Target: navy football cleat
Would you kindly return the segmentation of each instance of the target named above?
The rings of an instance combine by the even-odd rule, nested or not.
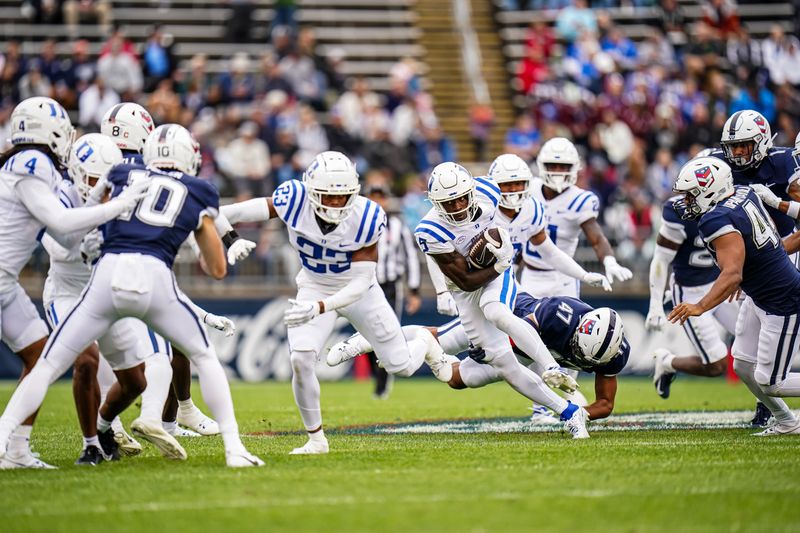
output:
[[[92,466],[96,466],[105,460],[102,452],[97,446],[91,445],[83,449],[80,456],[75,463],[77,465]]]
[[[750,422],[751,428],[766,428],[769,420],[772,416],[772,414],[769,410],[763,403],[759,401],[756,405],[756,409],[753,417]]]
[[[101,445],[103,457],[108,461],[116,461],[120,459],[119,448],[117,443],[114,438],[114,430],[110,428],[107,430],[102,432],[98,432],[98,439]]]

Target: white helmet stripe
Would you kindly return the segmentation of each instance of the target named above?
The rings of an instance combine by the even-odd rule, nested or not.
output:
[[[614,331],[616,323],[616,313],[612,311],[609,313],[610,317],[610,321],[609,326],[604,339],[595,357],[597,359],[602,358],[606,351],[614,335]]]

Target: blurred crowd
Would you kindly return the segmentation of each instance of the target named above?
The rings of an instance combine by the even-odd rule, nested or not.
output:
[[[756,109],[770,121],[777,146],[792,145],[800,124],[800,40],[776,24],[765,39],[753,39],[740,22],[734,0],[702,0],[702,19],[689,24],[677,0],[661,0],[655,20],[643,17],[645,35],[637,43],[627,36],[623,28],[614,24],[607,11],[591,7],[609,7],[606,2],[588,5],[586,0],[531,1],[529,7],[523,2],[505,2],[510,9],[541,6],[558,12],[541,11],[528,28],[523,59],[518,64],[514,86],[525,98],[526,108],[506,137],[506,150],[533,162],[542,143],[555,135],[571,138],[581,150],[586,164],[579,184],[596,192],[603,205],[601,222],[620,247],[620,257],[633,261],[650,258],[654,230],[663,200],[671,195],[671,188],[681,164],[704,148],[718,145],[725,119],[736,110]],[[622,4],[635,10],[647,2]]]

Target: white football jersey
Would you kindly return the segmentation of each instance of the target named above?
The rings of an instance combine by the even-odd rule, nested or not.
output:
[[[593,192],[585,190],[573,185],[551,200],[545,200],[542,191],[542,181],[537,178],[532,183],[533,196],[545,205],[545,216],[546,228],[548,235],[555,245],[569,256],[574,257],[582,230],[580,225],[593,218],[597,218],[599,211],[599,200]],[[526,247],[523,257],[526,264],[538,269],[547,270],[553,268],[531,247]]]
[[[298,284],[308,281],[330,287],[339,287],[347,284],[351,279],[349,274],[353,252],[377,243],[386,226],[386,214],[379,205],[362,196],[357,196],[349,215],[329,233],[323,233],[318,222],[304,184],[298,180],[290,180],[281,185],[272,195],[274,208],[286,225],[291,245],[297,250],[303,267],[297,277]]]
[[[37,245],[44,229],[43,225],[33,216],[19,199],[14,188],[18,182],[25,179],[34,179],[43,181],[56,196],[63,177],[48,156],[37,150],[24,150],[11,157],[0,170],[0,248],[3,252],[0,256],[0,293],[10,290],[16,285],[19,274],[30,258]]]
[[[533,254],[533,246],[529,243],[530,238],[545,229],[545,208],[543,203],[534,198],[529,198],[523,205],[520,210],[513,219],[506,217],[502,210],[498,208],[495,221],[497,227],[504,227],[508,232],[516,253],[515,258],[522,253],[523,249],[528,250]]]
[[[80,251],[80,242],[70,249],[65,248],[45,232],[41,241],[50,258],[50,266],[44,288],[43,299],[46,303],[56,297],[67,296],[78,297],[88,282],[91,274],[91,266],[84,263]],[[81,207],[83,202],[75,186],[69,181],[63,180],[59,189],[59,200],[66,208]]]

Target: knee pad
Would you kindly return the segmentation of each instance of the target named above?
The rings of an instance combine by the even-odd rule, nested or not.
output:
[[[483,307],[483,312],[486,319],[499,328],[503,329],[501,326],[505,320],[507,320],[509,316],[514,316],[510,309],[500,302],[492,302]]]
[[[290,354],[290,361],[294,374],[301,374],[310,372],[313,373],[315,364],[317,359],[317,355],[315,352],[302,350],[304,351],[292,351]]]

